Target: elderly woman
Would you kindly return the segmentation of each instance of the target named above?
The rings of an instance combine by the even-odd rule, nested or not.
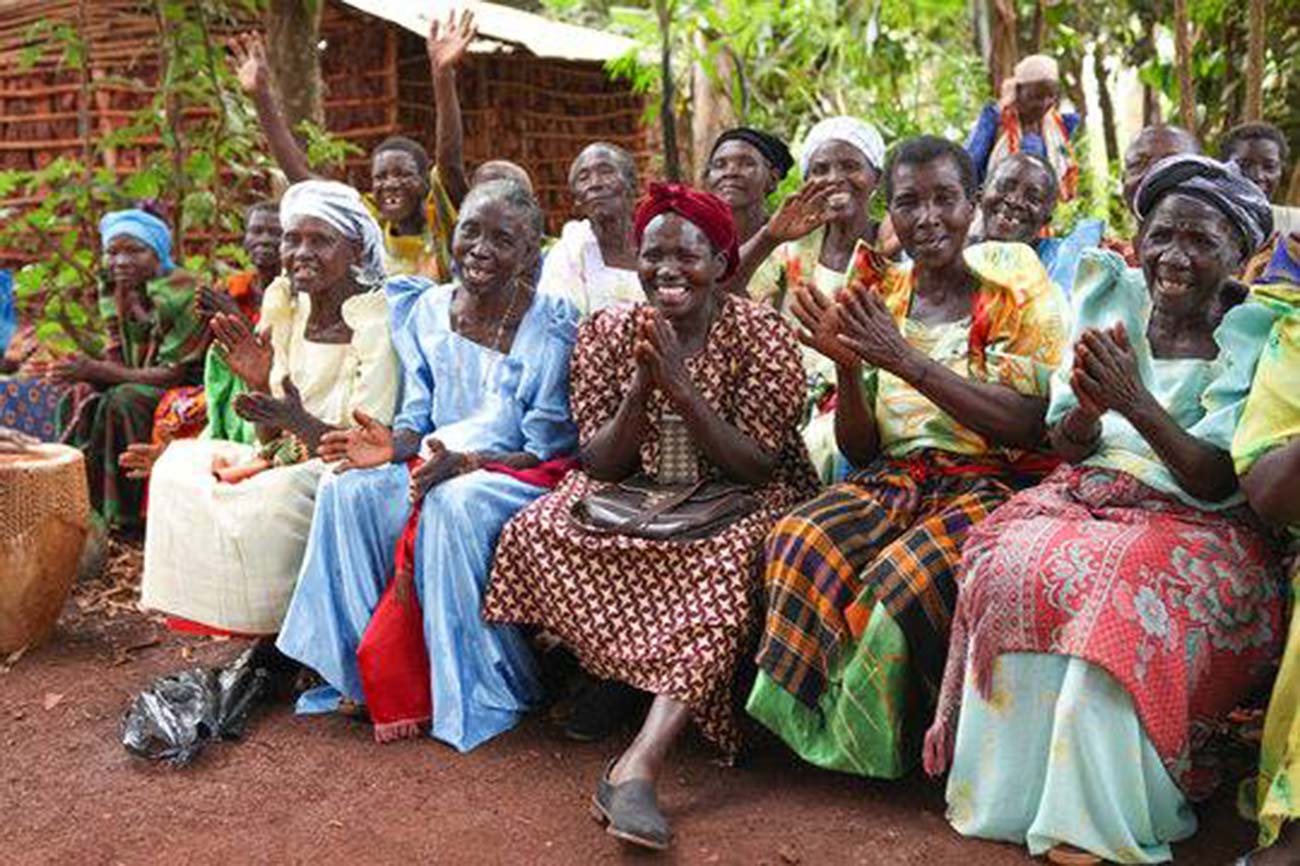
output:
[[[1020,842],[1036,854],[1060,845],[1124,864],[1169,860],[1169,843],[1191,836],[1197,824],[1188,800],[1205,794],[1215,781],[1212,767],[1196,765],[1194,749],[1251,690],[1279,646],[1282,606],[1271,548],[1244,504],[1228,449],[1273,315],[1253,303],[1232,310],[1216,331],[1212,300],[1270,228],[1269,205],[1256,186],[1214,159],[1187,155],[1162,160],[1147,174],[1135,197],[1141,270],[1129,270],[1112,254],[1088,254],[1076,284],[1073,350],[1054,375],[1049,419],[1055,449],[1068,461],[1041,485],[1016,496],[972,532],[963,552],[963,578],[937,720],[926,739],[926,769],[941,773],[955,749],[947,790],[950,822],[964,835]]]
[[[1300,586],[1300,561],[1293,557],[1300,549],[1300,498],[1294,494],[1300,482],[1300,231],[1284,237],[1252,295],[1278,314],[1258,364],[1250,393],[1233,439],[1232,452],[1242,487],[1254,511],[1274,526],[1285,529],[1292,557],[1290,583],[1293,599]],[[1295,797],[1300,784],[1297,756],[1300,752],[1300,619],[1293,614],[1283,657],[1264,724],[1259,775],[1255,783],[1253,803],[1259,827],[1259,850],[1239,861],[1240,866],[1283,866],[1300,861],[1300,804]]]
[[[1041,157],[1021,151],[1007,156],[994,166],[986,181],[980,203],[981,240],[1024,243],[1034,248],[1053,282],[1070,295],[1082,250],[1099,245],[1106,225],[1099,219],[1081,219],[1068,236],[1061,238],[1044,236],[1044,230],[1049,227],[1058,196],[1058,182],[1051,164]]]
[[[234,397],[242,391],[242,385],[226,365],[219,348],[209,347],[204,366],[203,384],[184,386],[167,391],[155,409],[150,443],[133,443],[120,456],[121,465],[132,469],[132,475],[147,476],[152,464],[171,440],[192,437],[214,427],[221,431],[246,427],[247,436],[235,440],[253,442],[252,427],[236,417],[233,408]],[[232,273],[226,277],[224,291],[202,286],[199,292],[199,311],[209,319],[218,313],[237,316],[247,323],[256,323],[265,291],[280,274],[280,242],[282,234],[278,202],[263,201],[254,204],[246,211],[243,247],[254,266],[254,270]],[[236,438],[226,435],[218,435],[211,438]]]
[[[976,208],[974,171],[966,151],[948,140],[925,136],[905,141],[894,150],[884,172],[888,209],[912,265],[886,266],[864,244],[855,258],[852,289],[837,304],[816,290],[799,290],[793,310],[803,326],[802,340],[834,361],[840,395],[833,418],[839,447],[859,470],[780,520],[767,541],[764,568],[768,612],[748,711],[810,763],[863,775],[898,778],[912,766],[942,676],[960,544],[970,529],[1031,480],[1043,461],[1034,452],[1043,442],[1049,378],[1066,342],[1066,304],[1031,250],[1021,244],[964,244]]]
[[[870,201],[878,185],[885,154],[884,140],[872,124],[850,117],[842,116],[823,119],[810,130],[801,148],[799,163],[807,187],[789,199],[744,249],[744,264],[771,256],[779,268],[770,282],[750,282],[750,295],[788,313],[796,287],[813,287],[830,296],[843,287],[853,252],[861,241],[876,247],[881,226],[870,216]]]
[[[705,187],[730,206],[742,249],[741,264],[729,282],[728,288],[743,296],[748,294],[749,286],[756,286],[760,294],[769,295],[776,292],[780,277],[778,263],[769,256],[774,246],[769,243],[761,261],[751,261],[744,253],[745,244],[765,242],[761,234],[768,221],[767,200],[795,163],[785,143],[775,136],[747,127],[737,127],[723,132],[714,143],[704,176]]]
[[[773,135],[746,127],[735,127],[720,134],[713,144],[704,176],[705,187],[729,205],[736,226],[739,243],[743,245],[756,235],[768,221],[766,198],[772,194],[794,165],[794,160],[785,143]]]
[[[286,610],[307,541],[317,485],[326,468],[319,455],[323,434],[349,424],[356,410],[387,420],[391,417],[397,395],[397,366],[389,336],[387,306],[382,291],[381,233],[354,189],[334,181],[308,181],[291,186],[280,205],[285,227],[281,250],[285,274],[267,288],[256,335],[238,319],[228,317],[216,327],[219,344],[232,372],[246,384],[248,391],[234,400],[235,412],[256,426],[258,445],[209,438],[173,441],[153,466],[142,587],[142,605],[209,628],[256,635],[276,634]]]
[[[797,290],[814,289],[831,298],[844,287],[852,256],[859,243],[878,249],[882,229],[870,215],[870,201],[878,185],[885,152],[884,140],[872,125],[852,117],[831,117],[820,122],[810,130],[800,151],[800,166],[807,184],[784,201],[766,225],[743,247],[740,268],[741,276],[759,269],[748,283],[750,297],[768,302],[788,315]],[[817,352],[807,351],[803,354],[808,383],[807,392],[812,409],[804,434],[813,464],[824,481],[830,481],[847,471],[846,462],[835,446],[832,415],[835,398],[833,365]]]
[[[584,317],[610,306],[636,303],[644,299],[636,269],[636,250],[632,235],[632,214],[638,186],[634,159],[628,152],[613,144],[598,142],[587,146],[571,164],[568,184],[581,219],[565,223],[558,240],[546,254],[538,284],[538,292],[562,297],[572,302]]]
[[[85,452],[92,506],[111,528],[139,529],[144,483],[129,477],[117,458],[130,444],[149,440],[155,408],[167,388],[199,381],[207,334],[196,308],[196,288],[191,277],[176,270],[171,258],[171,231],[158,217],[141,210],[124,210],[107,214],[100,222],[107,280],[100,293],[100,313],[105,327],[102,349],[97,355],[79,354],[55,362],[41,371],[55,381],[74,385],[60,400],[56,419],[62,441]]]
[[[571,473],[558,490],[520,512],[503,533],[483,614],[491,620],[539,625],[571,649],[587,672],[633,686],[655,696],[639,734],[599,781],[593,803],[612,835],[644,847],[666,848],[672,836],[653,793],[667,753],[692,718],[707,738],[733,756],[741,739],[732,711],[732,679],[754,623],[754,570],[761,540],[777,516],[810,492],[812,479],[796,428],[802,405],[802,376],[795,341],[775,311],[722,289],[739,256],[729,207],[712,195],[676,185],[654,184],[636,214],[640,274],[650,304],[595,315],[581,330],[573,361],[572,403],[579,430],[581,470]],[[652,537],[621,524],[600,529],[573,516],[610,485],[639,483],[650,490],[693,489],[697,481],[722,482],[748,490],[748,508],[718,525]]]
[[[966,146],[975,165],[978,181],[982,184],[991,170],[1009,154],[1030,153],[1046,160],[1052,167],[1058,179],[1060,200],[1071,201],[1078,192],[1079,167],[1071,142],[1080,124],[1079,114],[1059,111],[1059,66],[1056,60],[1046,55],[1032,55],[1022,59],[1015,67],[1013,76],[1004,82],[1000,105],[987,104],[981,113]]]
[[[453,10],[444,23],[433,19],[426,45],[435,96],[435,135],[437,162],[434,166],[425,148],[412,139],[396,136],[383,140],[371,153],[371,194],[364,199],[383,230],[385,265],[388,274],[417,274],[444,281],[450,278],[449,242],[456,215],[455,208],[468,189],[464,164],[462,120],[456,85],[456,72],[477,32],[472,13],[465,11],[457,18]],[[292,183],[314,178],[306,154],[296,141],[282,114],[273,91],[264,41],[260,34],[248,32],[234,42],[234,65],[243,90],[252,98],[272,155]]]
[[[361,428],[328,436],[329,457],[343,461],[321,486],[307,552],[278,644],[282,652],[319,672],[328,685],[303,696],[298,709],[308,712],[338,709],[341,697],[352,704],[369,703],[380,741],[411,734],[430,721],[430,735],[464,752],[512,727],[542,694],[527,642],[515,628],[485,625],[478,612],[497,537],[507,520],[544,491],[533,479],[517,473],[572,451],[576,438],[568,407],[568,363],[576,327],[576,314],[566,300],[534,293],[527,277],[535,264],[544,217],[534,197],[508,180],[476,186],[464,201],[451,245],[460,280],[441,287],[410,277],[388,283],[393,336],[404,374],[402,406],[391,428],[360,415]],[[411,670],[407,686],[424,698],[402,706],[424,706],[416,716],[377,714],[377,703],[394,706],[393,694],[375,686],[360,658],[413,503],[419,520],[401,569],[402,595],[417,597],[422,613],[413,647],[383,656],[382,664]]]

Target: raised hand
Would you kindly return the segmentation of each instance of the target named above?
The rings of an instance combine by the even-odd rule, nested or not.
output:
[[[454,8],[448,14],[446,22],[441,25],[436,17],[432,17],[430,29],[426,42],[426,48],[431,66],[435,72],[447,71],[458,66],[463,59],[470,44],[477,35],[476,26],[473,13],[467,9],[461,12],[458,21]]]
[[[232,373],[239,377],[250,390],[264,392],[269,390],[269,377],[272,366],[273,352],[265,335],[255,334],[243,316],[237,312],[233,314],[217,312],[212,318],[210,326],[220,351]]]
[[[840,323],[838,308],[817,289],[800,285],[795,287],[790,309],[800,326],[796,334],[800,342],[820,353],[840,366],[857,366],[859,358],[851,348],[839,339]]]
[[[908,362],[916,358],[916,350],[906,341],[893,317],[878,294],[862,285],[855,285],[841,293],[838,303],[838,315],[840,322],[839,340],[867,364],[905,378],[904,372]]]
[[[234,37],[229,44],[233,54],[232,63],[241,86],[246,93],[252,95],[269,88],[269,64],[266,53],[264,38],[259,32],[249,31]]]
[[[394,455],[393,434],[389,428],[359,409],[352,414],[358,427],[327,432],[321,438],[318,453],[325,462],[336,464],[335,471],[341,472],[353,469],[374,467],[384,465],[392,461]]]
[[[1108,330],[1089,329],[1085,331],[1076,345],[1076,358],[1075,373],[1079,380],[1081,389],[1095,407],[1114,411],[1131,420],[1134,413],[1148,406],[1154,399],[1141,380],[1136,360],[1123,325],[1117,324]]]
[[[784,200],[769,220],[766,227],[767,232],[776,242],[786,242],[796,240],[809,234],[828,220],[827,201],[835,184],[827,179],[816,179],[806,183]]]

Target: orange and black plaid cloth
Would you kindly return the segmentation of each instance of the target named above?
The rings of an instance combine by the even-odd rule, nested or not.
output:
[[[1034,481],[1004,462],[928,449],[901,460],[881,459],[796,509],[778,523],[767,539],[764,580],[768,603],[758,665],[770,678],[805,704],[816,708],[837,654],[849,650],[863,632],[876,601],[881,602],[907,637],[912,663],[929,698],[935,699],[942,679],[950,622],[957,595],[956,569],[967,531],[1024,486]]]

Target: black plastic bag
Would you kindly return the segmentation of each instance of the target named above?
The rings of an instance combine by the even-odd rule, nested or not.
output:
[[[135,698],[123,717],[122,742],[127,750],[138,756],[182,766],[191,762],[210,741],[240,737],[251,710],[268,692],[270,674],[255,658],[257,647],[251,647],[225,668],[197,668],[160,678]]]

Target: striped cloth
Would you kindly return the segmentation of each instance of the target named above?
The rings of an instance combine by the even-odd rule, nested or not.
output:
[[[902,460],[884,459],[832,487],[783,518],[767,539],[765,577],[768,598],[766,624],[757,664],[774,681],[809,707],[817,706],[834,662],[861,636],[874,605],[879,601],[907,635],[912,667],[932,700],[937,694],[943,672],[949,624],[958,593],[954,574],[966,532],[1021,487],[1011,467],[998,462],[929,449]]]

